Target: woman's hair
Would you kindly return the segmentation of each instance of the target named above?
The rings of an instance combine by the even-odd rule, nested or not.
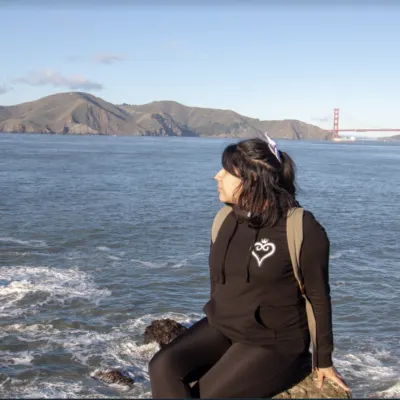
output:
[[[281,162],[276,158],[275,154],[271,151],[267,142],[261,139],[249,139],[227,146],[222,155],[222,164],[224,169],[242,181],[238,189],[241,191],[237,199],[237,204],[232,204],[233,210],[238,217],[246,217],[250,213],[250,224],[254,226],[273,226],[290,208],[298,206],[296,199],[295,172],[295,164],[287,153],[278,150]]]

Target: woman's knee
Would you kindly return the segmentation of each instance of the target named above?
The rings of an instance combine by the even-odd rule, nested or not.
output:
[[[174,370],[174,357],[176,361],[176,355],[170,348],[166,347],[155,354],[150,361],[148,368],[150,377],[153,377],[170,373]]]

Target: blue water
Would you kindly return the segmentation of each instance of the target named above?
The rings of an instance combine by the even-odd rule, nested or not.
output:
[[[145,328],[154,318],[171,317],[188,325],[202,316],[201,309],[209,294],[207,255],[212,218],[220,205],[213,177],[220,167],[220,154],[230,139],[22,135],[0,134],[0,141],[0,397],[150,397],[146,363],[157,350],[156,344],[142,345],[142,336]],[[331,280],[335,343],[334,362],[352,388],[354,396],[400,397],[400,316],[399,262],[400,147],[397,143],[371,142],[346,143],[278,141],[279,146],[294,158],[298,166],[299,200],[326,226],[331,242]],[[126,368],[138,383],[132,391],[108,386],[91,378],[93,371],[110,367]]]

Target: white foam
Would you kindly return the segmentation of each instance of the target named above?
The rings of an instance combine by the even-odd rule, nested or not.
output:
[[[383,398],[399,398],[400,396],[400,381],[394,384],[394,385],[387,389],[376,393],[376,397],[374,394],[374,397]]]
[[[363,351],[341,355],[334,360],[335,365],[345,378],[347,382],[352,381],[357,382],[357,387],[355,387],[353,391],[361,393],[361,397],[372,395],[372,387],[377,384],[381,385],[387,382],[388,386],[399,377],[399,365],[395,366],[388,365],[387,361],[391,358],[391,354],[388,351],[375,348],[370,351]],[[390,397],[391,389],[385,391],[387,397]]]
[[[6,358],[7,360],[12,362],[12,364],[25,365],[30,365],[35,356],[32,352],[26,351],[21,351],[23,352],[13,353],[6,353],[2,354],[2,357]]]
[[[101,369],[116,368],[121,369],[130,374],[135,381],[135,396],[150,397],[151,393],[148,390],[149,381],[148,372],[148,363],[153,356],[159,349],[159,345],[155,343],[144,344],[136,342],[132,337],[137,336],[142,337],[146,326],[156,319],[170,318],[176,320],[186,326],[190,326],[194,321],[199,319],[200,315],[192,314],[188,315],[176,313],[167,313],[163,314],[148,314],[135,319],[129,320],[113,328],[111,332],[107,333],[99,333],[91,331],[72,329],[61,332],[47,333],[47,340],[54,345],[61,346],[65,349],[72,355],[74,359],[85,365],[89,366],[93,371]],[[93,360],[97,359],[101,354],[101,359],[100,363],[96,362],[96,367],[93,369]]]
[[[0,338],[9,335],[18,334],[24,340],[34,341],[44,339],[50,334],[53,334],[58,331],[54,329],[51,324],[34,324],[30,325],[16,324],[12,324],[7,326],[3,326],[0,331]]]
[[[106,256],[109,257],[107,258],[113,261],[117,261],[121,260],[121,258],[117,256],[111,255]]]
[[[42,381],[37,378],[30,381],[26,381],[26,385],[21,386],[21,382],[14,379],[12,381],[14,387],[12,392],[14,397],[19,398],[83,398],[79,393],[86,391],[86,389],[83,384],[72,381],[58,381],[54,382],[50,381]],[[107,397],[96,393],[96,397]]]
[[[166,262],[158,263],[156,263],[148,261],[144,261],[137,259],[131,259],[130,261],[138,263],[150,268],[162,268],[166,266],[167,264]]]
[[[149,261],[137,259],[130,259],[130,261],[140,264],[146,267],[157,269],[160,268],[164,268],[168,266],[170,268],[179,268],[189,266],[192,261],[197,259],[206,255],[206,252],[199,252],[182,259],[178,259],[175,257],[165,257],[162,262]]]
[[[102,299],[112,293],[106,289],[98,289],[88,274],[76,269],[61,269],[46,267],[9,266],[5,267],[0,267],[0,280],[4,280],[10,282],[4,286],[0,286],[0,316],[12,316],[21,315],[29,311],[36,313],[39,308],[50,301],[54,301],[62,304],[67,301],[78,298],[87,299],[97,304]],[[35,303],[31,303],[21,306],[19,303],[28,295],[41,292],[41,300]]]
[[[133,338],[142,337],[144,330],[153,320],[169,318],[173,319],[188,327],[204,315],[196,313],[188,314],[169,312],[165,313],[146,314],[126,321],[116,326],[110,331],[106,333],[71,328],[60,331],[56,329],[50,324],[38,324],[24,325],[20,323],[3,327],[6,333],[18,333],[19,340],[46,340],[46,349],[38,349],[33,352],[23,352],[6,355],[13,358],[12,367],[17,364],[28,365],[32,360],[34,356],[61,347],[77,361],[89,369],[87,378],[97,370],[104,370],[110,368],[120,369],[129,374],[135,381],[135,387],[129,390],[129,397],[138,398],[151,398],[150,386],[148,372],[148,364],[153,355],[160,349],[157,343],[143,344]],[[376,397],[388,398],[399,396],[398,366],[388,366],[387,360],[393,358],[389,351],[376,349],[375,345],[369,352],[363,349],[347,354],[339,354],[334,362],[348,383],[357,382],[357,386],[351,389],[358,394],[365,397],[373,394],[373,387],[385,387],[385,381],[388,388],[378,393]],[[67,398],[87,396],[87,391],[91,393],[89,397],[100,397],[107,385],[101,382],[94,383],[89,385],[83,381],[71,383],[60,377],[56,383],[42,380],[35,382],[31,381],[21,384],[12,389],[13,396],[26,397],[59,397]],[[110,389],[115,389],[117,393],[126,393],[127,388],[120,385],[109,385]],[[6,396],[10,393],[8,389]]]
[[[172,319],[181,324],[187,327],[191,326],[194,322],[200,319],[203,315],[198,313],[184,314],[183,313],[167,312],[168,313],[147,314],[137,318],[133,320],[128,320],[121,325],[120,329],[131,331],[144,331],[145,327],[151,324],[152,321],[158,319]]]
[[[337,259],[341,257],[342,257],[343,253],[339,252],[335,252],[337,253],[333,253],[332,256],[331,254],[329,258],[332,259]]]
[[[99,246],[95,248],[99,250],[99,251],[106,252],[111,252],[111,249],[109,247],[103,246]]]
[[[50,253],[46,253],[35,251],[28,251],[20,252],[12,251],[8,252],[6,251],[1,253],[3,254],[1,255],[8,256],[15,256],[20,257],[34,255],[40,256],[44,256],[48,257],[52,255]]]
[[[11,237],[0,237],[0,242],[13,243],[31,247],[43,248],[48,247],[48,245],[45,241],[39,240],[23,240]]]
[[[102,346],[103,362],[97,369],[117,368],[121,368],[132,376],[135,381],[135,397],[146,398],[151,398],[151,392],[149,388],[148,363],[156,352],[160,349],[157,343],[142,344],[132,340],[132,335],[143,334],[145,329],[153,320],[171,318],[187,327],[191,325],[202,316],[199,314],[185,314],[169,312],[160,314],[147,314],[135,319],[131,319],[114,328],[111,334],[103,335],[99,335],[98,338],[105,341],[104,346]],[[98,342],[90,351],[90,353],[99,352]],[[72,346],[75,350],[76,356],[76,347]]]

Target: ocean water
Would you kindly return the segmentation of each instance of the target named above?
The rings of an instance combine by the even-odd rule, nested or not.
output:
[[[0,134],[0,396],[10,398],[49,397],[151,397],[146,363],[158,349],[155,344],[143,345],[144,328],[155,318],[171,317],[189,326],[202,316],[202,307],[209,295],[207,255],[212,218],[220,205],[213,176],[220,167],[220,155],[224,147],[233,140],[220,139],[26,135]],[[400,260],[399,256],[400,146],[394,143],[374,142],[341,143],[278,141],[279,146],[291,154],[298,166],[299,200],[326,226],[331,242],[331,281],[335,343],[334,362],[353,390],[354,397],[400,397],[400,391]],[[123,367],[138,382],[132,390],[108,386],[90,377],[94,370]]]

